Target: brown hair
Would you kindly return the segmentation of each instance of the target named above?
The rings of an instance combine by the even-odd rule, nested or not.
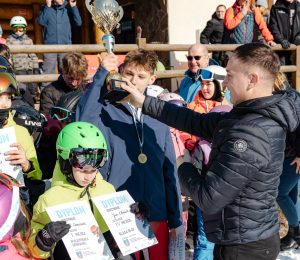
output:
[[[139,50],[135,50],[128,53],[125,59],[124,64],[124,70],[129,65],[133,63],[138,67],[142,67],[145,71],[148,71],[153,75],[156,68],[157,67],[158,57],[155,53],[156,52],[146,50],[141,48],[137,49]]]
[[[78,52],[71,52],[64,56],[63,61],[62,59],[62,64],[65,75],[66,74],[70,77],[78,77],[82,80],[87,77],[88,63],[88,62],[82,53]]]
[[[248,67],[257,67],[264,71],[268,72],[274,81],[274,83],[277,77],[280,70],[280,66],[281,66],[279,58],[277,54],[268,46],[264,44],[260,43],[249,43],[251,44],[246,44],[238,47],[235,51],[236,58],[244,65]]]
[[[275,91],[280,90],[284,90],[286,89],[285,82],[287,82],[287,78],[285,74],[286,73],[280,72],[279,73],[275,81],[273,89]]]
[[[32,254],[27,245],[27,242],[30,235],[31,226],[30,225],[30,215],[28,211],[21,198],[20,199],[20,207],[22,211],[20,214],[24,213],[26,217],[26,221],[27,223],[26,227],[25,236],[23,240],[23,242],[18,239],[17,239],[14,237],[11,238],[11,241],[19,253],[21,255],[29,259],[31,259],[33,258]]]
[[[216,10],[220,7],[224,7],[226,11],[226,6],[222,4],[220,5],[218,5],[216,9]]]
[[[9,47],[4,44],[0,44],[0,56],[1,56],[7,59],[8,61],[10,58],[10,51]]]

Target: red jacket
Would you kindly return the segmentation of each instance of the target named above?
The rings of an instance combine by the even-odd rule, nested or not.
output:
[[[234,11],[233,7],[228,8],[226,12],[224,20],[225,26],[228,30],[232,30],[233,29],[238,25],[239,25],[244,17],[244,14],[240,12],[240,6],[236,3],[235,2],[234,6],[236,9],[236,16],[234,16]],[[266,42],[268,42],[275,39],[274,38],[273,36],[267,27],[267,26],[263,17],[263,16],[257,7],[253,6],[252,6],[254,10],[255,16],[255,21],[258,26],[260,31],[261,31],[263,37],[265,38]],[[251,9],[249,4],[248,11],[248,12],[252,13]]]

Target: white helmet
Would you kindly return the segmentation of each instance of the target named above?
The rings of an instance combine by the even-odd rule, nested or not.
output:
[[[27,23],[24,17],[20,16],[14,16],[10,21],[10,26],[13,27],[15,25],[25,25],[25,27],[27,27]]]
[[[157,98],[159,94],[160,94],[165,91],[164,88],[161,87],[157,85],[150,85],[147,87],[146,94],[148,96],[149,96]]]
[[[221,83],[222,83],[227,74],[226,69],[220,66],[215,65],[211,65],[206,68],[206,70],[211,72],[214,73],[213,78]]]

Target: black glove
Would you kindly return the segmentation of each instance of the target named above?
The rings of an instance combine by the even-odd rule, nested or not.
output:
[[[289,49],[291,45],[289,41],[287,40],[283,40],[281,43],[282,47],[285,49]]]
[[[300,37],[299,36],[295,38],[294,43],[296,46],[300,45]]]
[[[34,76],[35,75],[39,75],[39,69],[38,68],[34,68],[33,71]]]
[[[144,202],[140,201],[141,202],[136,202],[130,206],[132,214],[133,213],[139,213],[143,214],[145,218],[149,219],[150,215],[150,211],[148,207]]]
[[[44,229],[43,230],[39,231],[36,237],[36,244],[40,250],[44,251],[45,252],[49,252],[54,248],[55,242],[58,242],[70,231],[68,230],[72,227],[68,224],[66,224],[66,221],[58,221],[56,222],[51,222],[45,225]]]

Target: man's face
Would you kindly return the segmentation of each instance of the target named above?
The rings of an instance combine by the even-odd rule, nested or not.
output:
[[[245,71],[245,69],[234,55],[230,58],[226,68],[227,74],[222,84],[224,86],[222,87],[227,87],[230,92],[230,102],[236,105],[246,100],[247,100],[247,90],[249,83],[249,78]]]
[[[54,0],[54,4],[57,5],[62,5],[63,4],[65,0]]]
[[[74,77],[69,76],[66,74],[64,74],[65,80],[67,84],[70,88],[74,90],[77,89],[78,85],[82,82],[82,78],[81,80],[78,76],[72,76]]]
[[[130,81],[141,93],[144,93],[145,90],[148,85],[152,85],[156,79],[156,76],[151,74],[150,72],[145,70],[140,66],[138,67],[134,65],[136,64],[128,64],[124,69],[123,73],[123,77]]]
[[[209,55],[202,52],[202,50],[196,49],[190,49],[188,54],[188,59],[189,59],[189,57],[192,57],[192,60],[189,60],[188,61],[188,66],[192,73],[195,74],[196,74],[199,69],[202,68],[207,68],[209,60]],[[196,59],[200,57],[200,59],[198,60]]]
[[[250,1],[248,0],[238,0],[239,7],[240,6],[241,6],[246,3],[246,4],[250,4]]]
[[[227,10],[223,7],[218,7],[216,11],[216,14],[219,19],[224,19],[226,11]]]
[[[293,0],[285,0],[289,3],[293,3],[295,1]]]

